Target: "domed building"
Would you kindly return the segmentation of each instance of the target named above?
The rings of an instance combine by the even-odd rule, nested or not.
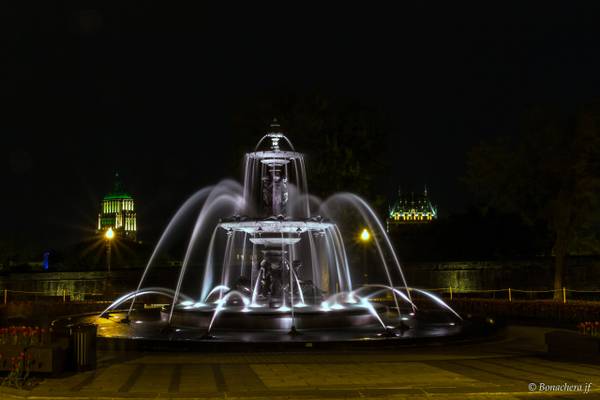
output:
[[[399,196],[397,201],[390,206],[387,222],[387,228],[389,232],[390,225],[399,224],[427,223],[437,219],[438,213],[437,207],[432,204],[428,196],[428,194],[426,186],[422,194],[423,195],[415,195],[413,192],[408,195],[404,194],[399,190]]]
[[[113,190],[104,197],[101,203],[101,211],[98,215],[98,220],[97,229],[99,234],[104,234],[110,227],[120,237],[129,239],[135,241],[137,236],[137,226],[135,206],[134,200],[132,196],[124,190],[118,173],[116,172]]]

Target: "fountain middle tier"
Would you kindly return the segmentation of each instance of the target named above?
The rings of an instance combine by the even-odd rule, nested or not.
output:
[[[218,226],[229,232],[242,232],[251,236],[250,241],[255,244],[271,245],[284,244],[292,244],[297,243],[300,239],[300,235],[307,232],[318,234],[322,234],[327,230],[336,226],[332,223],[324,220],[320,217],[316,217],[304,219],[287,219],[282,216],[262,219],[252,219],[244,217],[233,217],[229,219],[222,219]]]

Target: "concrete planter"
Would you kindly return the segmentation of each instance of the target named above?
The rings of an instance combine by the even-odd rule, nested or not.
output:
[[[561,358],[582,359],[591,359],[600,357],[600,337],[596,337],[568,331],[552,331],[545,334],[545,342],[547,345],[549,355]]]

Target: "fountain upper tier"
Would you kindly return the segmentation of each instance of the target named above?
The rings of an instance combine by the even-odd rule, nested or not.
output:
[[[289,213],[288,205],[291,196],[302,196],[308,193],[303,154],[295,151],[293,144],[281,131],[280,126],[275,119],[269,130],[257,144],[253,152],[247,153],[245,159],[244,186],[244,194],[245,204],[250,206],[245,211],[249,214],[261,218],[266,218],[270,216],[280,216],[287,217]],[[307,197],[302,208],[301,217],[310,217]],[[293,204],[295,199],[291,199]]]
[[[255,147],[255,151],[247,154],[248,158],[258,160],[263,164],[274,166],[279,166],[287,164],[292,161],[302,159],[302,153],[296,152],[293,145],[289,139],[281,132],[280,126],[275,119],[270,126],[270,130],[266,135],[261,138]],[[284,150],[280,147],[282,142],[286,144],[291,149],[287,150]],[[266,148],[260,149],[264,142],[268,142]]]

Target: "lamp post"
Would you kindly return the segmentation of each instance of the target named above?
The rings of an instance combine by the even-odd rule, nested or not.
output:
[[[367,247],[369,243],[371,240],[371,235],[368,229],[364,228],[361,232],[359,236],[359,238],[362,243],[363,247],[363,272],[364,284],[368,284],[368,274],[367,251]]]
[[[115,234],[112,228],[109,227],[107,231],[105,232],[104,236],[106,240],[106,245],[107,267],[107,289],[110,285],[111,265],[111,243],[114,238]]]

